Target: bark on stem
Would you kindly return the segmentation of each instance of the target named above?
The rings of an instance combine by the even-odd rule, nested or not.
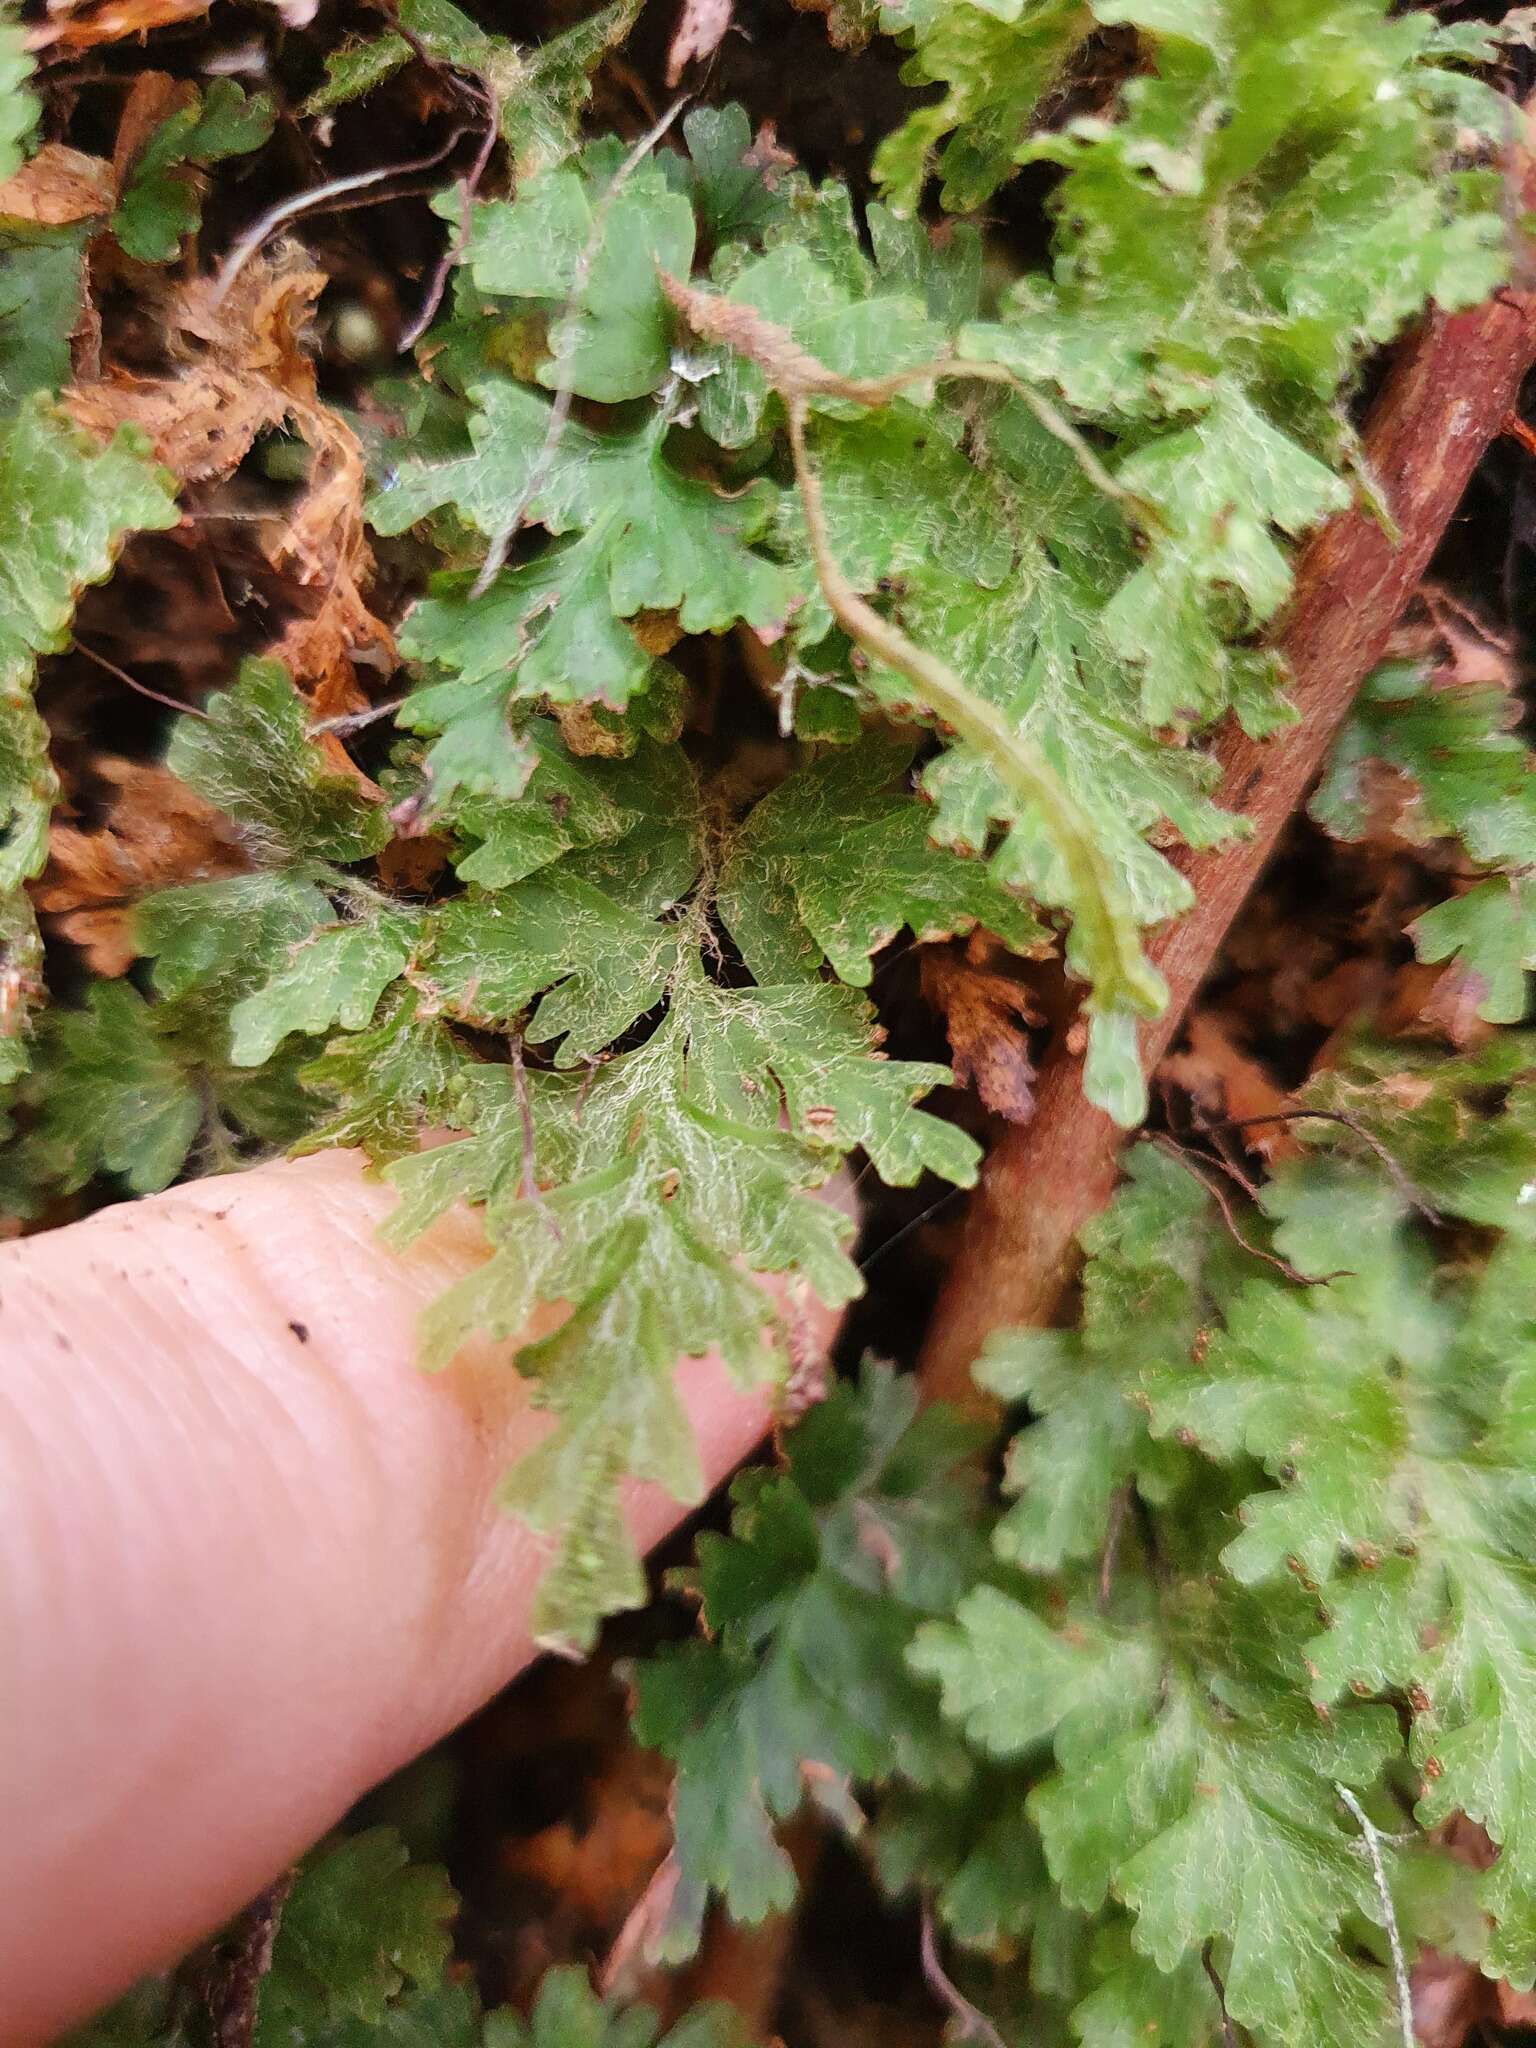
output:
[[[1380,658],[1394,624],[1427,567],[1478,461],[1515,405],[1523,377],[1536,357],[1536,301],[1511,291],[1464,315],[1431,317],[1404,345],[1370,414],[1364,438],[1368,458],[1401,534],[1395,543],[1364,507],[1343,513],[1323,527],[1304,550],[1278,644],[1292,671],[1299,722],[1268,742],[1253,742],[1230,726],[1213,748],[1223,770],[1219,799],[1251,822],[1249,838],[1176,859],[1196,893],[1192,910],[1156,937],[1147,951],[1169,982],[1168,1008],[1141,1031],[1141,1063],[1149,1074],[1167,1048],[1241,906],[1267,863],[1284,825],[1308,791],[1364,677]],[[920,1368],[925,1396],[984,1406],[970,1379],[971,1366],[988,1332],[1003,1325],[1050,1323],[1077,1267],[1076,1233],[1110,1198],[1125,1134],[1083,1098],[1080,1059],[1062,1030],[1042,1061],[1034,1119],[1004,1132],[987,1159],[929,1331]]]

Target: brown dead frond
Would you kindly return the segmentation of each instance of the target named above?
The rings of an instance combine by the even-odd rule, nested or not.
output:
[[[140,377],[119,371],[71,390],[66,401],[78,423],[104,438],[126,421],[146,431],[158,457],[185,484],[205,484],[229,478],[262,435],[287,427],[311,450],[308,478],[296,502],[263,522],[263,551],[274,567],[293,576],[299,612],[275,647],[326,717],[361,703],[353,672],[356,660],[391,666],[395,653],[389,629],[371,612],[364,594],[374,570],[363,517],[365,470],[362,449],[352,428],[320,399],[306,342],[314,308],[328,279],[294,246],[255,258],[217,304],[209,279],[193,279],[174,294],[168,310],[168,342],[177,365],[163,377]]]
[[[986,965],[974,947],[927,946],[920,950],[923,994],[944,1016],[956,1084],[973,1087],[985,1106],[1014,1123],[1026,1123],[1034,1113],[1034,1072],[1026,1026],[1043,1021],[1028,990],[1012,976]]]
[[[116,203],[116,183],[111,165],[105,160],[56,143],[47,143],[0,187],[0,219],[7,227],[58,228],[105,216]]]
[[[137,956],[130,912],[139,898],[156,889],[243,873],[250,864],[231,822],[159,764],[100,754],[92,762],[92,775],[109,792],[101,822],[89,827],[56,819],[50,834],[48,867],[31,892],[36,906],[56,934],[80,948],[90,972],[107,978],[122,975]]]
[[[27,42],[32,51],[74,54],[128,38],[142,36],[150,30],[196,18],[208,12],[212,0],[50,0],[44,19],[28,28]]]

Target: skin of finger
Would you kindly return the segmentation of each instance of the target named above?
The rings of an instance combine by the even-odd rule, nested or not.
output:
[[[472,1345],[439,1376],[415,1368],[413,1328],[420,1307],[485,1255],[476,1222],[453,1214],[404,1255],[382,1250],[373,1233],[394,1199],[351,1154],[333,1154],[208,1180],[0,1250],[0,2027],[7,2048],[46,2040],[217,1925],[377,1782],[484,1701],[534,1655],[526,1627],[544,1547],[494,1503],[497,1479],[547,1428],[499,1346]],[[769,1420],[766,1398],[737,1389],[714,1359],[682,1363],[678,1381],[711,1480],[724,1475],[761,1439]],[[637,1539],[648,1547],[682,1512],[655,1487],[636,1486],[627,1507]]]

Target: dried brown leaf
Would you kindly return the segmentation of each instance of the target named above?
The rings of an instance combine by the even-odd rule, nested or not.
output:
[[[593,707],[576,704],[551,706],[563,743],[574,754],[585,757],[618,758],[624,754],[627,743],[625,733],[611,721],[604,722]]]
[[[1471,2033],[1496,2016],[1495,1988],[1470,1961],[1432,1949],[1423,1953],[1414,1964],[1410,1977],[1414,2036],[1423,2048],[1460,2048]]]
[[[0,185],[0,222],[7,226],[60,227],[103,216],[115,205],[116,183],[112,167],[105,159],[85,154],[57,143],[46,143],[14,176]]]
[[[264,548],[273,566],[292,574],[306,602],[275,648],[301,683],[309,686],[325,717],[357,708],[364,700],[351,667],[358,657],[391,666],[395,654],[389,629],[370,611],[363,593],[374,571],[363,515],[365,468],[361,446],[351,426],[320,400],[306,338],[316,302],[328,280],[294,246],[253,260],[221,299],[208,278],[182,286],[169,308],[170,338],[184,365],[168,377],[140,378],[120,373],[67,394],[76,421],[103,438],[128,420],[148,433],[158,457],[186,484],[229,478],[261,434],[287,425],[312,451],[307,487],[282,519],[271,521]],[[349,760],[336,742],[337,765]]]
[[[1281,1114],[1291,1106],[1290,1098],[1260,1062],[1241,1049],[1210,1011],[1198,1011],[1189,1022],[1186,1048],[1165,1058],[1159,1067],[1160,1078],[1186,1091],[1205,1113],[1238,1121]],[[1272,1161],[1299,1156],[1303,1149],[1290,1123],[1257,1126],[1244,1136],[1246,1146]]]
[[[661,1759],[637,1748],[620,1747],[604,1760],[605,1767],[589,1786],[583,1812],[577,1821],[561,1821],[522,1840],[507,1851],[507,1867],[549,1888],[581,1922],[600,1928],[620,1927],[671,1845],[669,1806],[670,1774]]]
[[[1498,2027],[1530,2028],[1536,2025],[1536,1993],[1517,1993],[1507,1983],[1488,1980],[1474,1962],[1430,1948],[1421,1953],[1411,1971],[1412,2005],[1415,2037],[1423,2048],[1461,2048],[1464,2042],[1489,2038]],[[1457,1860],[1477,1870],[1488,1870],[1498,1855],[1484,1828],[1461,1815],[1435,1831],[1434,1839]]]
[[[1420,593],[1421,604],[1438,637],[1436,682],[1454,686],[1494,686],[1513,696],[1520,682],[1517,658],[1510,640],[1449,592],[1437,586],[1425,584]]]
[[[681,11],[668,49],[666,79],[669,89],[677,85],[686,66],[692,61],[707,59],[718,47],[730,24],[733,0],[682,0]]]
[[[790,0],[798,12],[822,14],[826,20],[828,38],[835,47],[842,50],[857,51],[869,43],[876,17],[875,8],[866,0]]]
[[[762,172],[765,182],[771,189],[776,185],[779,173],[796,168],[798,160],[794,153],[779,143],[776,122],[770,118],[760,123],[752,144],[742,158],[743,166]]]
[[[656,1754],[638,1751],[629,1728],[625,1689],[615,1678],[611,1652],[580,1665],[548,1662],[483,1715],[469,1733],[470,1766],[486,1782],[531,1788],[531,1801],[490,1802],[483,1814],[487,1905],[509,1932],[498,1945],[496,1993],[511,2000],[525,1999],[548,1966],[607,1952],[672,1845],[669,1769]]]
[[[1477,1013],[1486,991],[1480,978],[1453,963],[1434,965],[1414,960],[1399,966],[1373,1028],[1385,1037],[1410,1036],[1437,1038],[1465,1052],[1486,1042],[1497,1030]]]
[[[626,621],[632,635],[644,652],[656,657],[667,655],[682,636],[679,614],[675,609],[663,610],[641,610]]]
[[[113,145],[113,170],[119,190],[153,132],[175,113],[195,102],[197,89],[190,80],[179,80],[162,71],[148,70],[137,73],[124,100]]]
[[[120,373],[65,394],[68,407],[81,426],[105,438],[127,421],[149,434],[157,457],[185,483],[229,477],[261,434],[285,422],[295,402],[314,403],[313,373],[300,342],[327,279],[293,251],[251,265],[216,313],[209,310],[210,284],[198,279],[179,290],[166,309],[166,340],[183,365],[170,376],[147,378]]]
[[[1312,1021],[1334,1033],[1347,1033],[1364,1019],[1375,1015],[1386,991],[1388,968],[1374,953],[1362,951],[1345,957],[1330,972],[1316,976],[1308,993],[1305,1013]]]
[[[115,370],[96,382],[73,387],[64,397],[69,411],[81,427],[105,441],[124,422],[132,422],[149,435],[156,457],[184,483],[228,476],[261,433],[277,425],[286,414],[278,392],[234,368],[211,360],[172,378],[146,378]]]
[[[28,28],[27,43],[32,50],[61,49],[78,52],[130,37],[141,36],[158,27],[189,20],[207,12],[212,0],[50,0],[47,19]]]
[[[924,995],[944,1014],[956,1083],[973,1086],[986,1107],[1014,1123],[1026,1123],[1034,1113],[1034,1069],[1024,1025],[1041,1021],[1029,991],[1008,975],[975,963],[963,950],[930,945],[921,950],[921,972]]]
[[[108,978],[121,975],[138,955],[131,933],[131,907],[144,895],[159,888],[218,878],[246,871],[250,863],[229,820],[159,765],[105,754],[92,761],[92,774],[110,791],[100,825],[85,827],[56,820],[50,834],[48,866],[31,891],[37,908],[58,935],[80,948],[91,972]]]
[[[397,836],[384,847],[376,859],[379,885],[390,893],[426,894],[447,868],[452,850],[450,842],[445,837],[430,832],[407,836]]]

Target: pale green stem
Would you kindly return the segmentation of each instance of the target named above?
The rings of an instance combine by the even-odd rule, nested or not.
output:
[[[1088,481],[1102,494],[1118,504],[1136,525],[1155,530],[1162,524],[1155,508],[1119,483],[1107,469],[1093,448],[1053,403],[1002,364],[947,355],[874,379],[837,379],[827,387],[830,394],[873,407],[885,404],[916,382],[966,380],[994,383],[1007,387],[1027,406],[1041,426],[1071,453]]]
[[[1116,878],[1078,805],[1036,745],[1016,731],[993,706],[967,688],[945,663],[910,640],[899,627],[876,611],[844,577],[832,547],[819,481],[810,461],[805,436],[806,398],[798,394],[785,396],[794,466],[819,585],[836,621],[865,653],[909,680],[928,708],[976,751],[1011,795],[1037,808],[1072,880],[1078,926],[1088,951],[1099,956],[1092,968],[1094,982],[1123,994],[1149,1016],[1158,1012],[1167,994],[1161,980],[1143,956],[1128,917],[1119,905]]]

